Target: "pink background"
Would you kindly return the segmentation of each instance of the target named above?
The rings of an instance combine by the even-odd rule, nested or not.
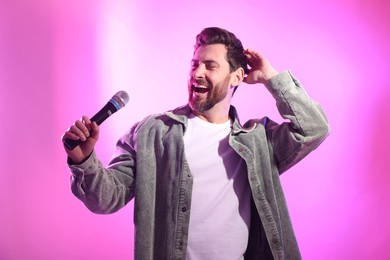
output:
[[[313,1],[249,1],[176,1],[72,0],[68,1],[48,0],[0,0],[0,259],[132,259],[133,245],[133,203],[113,215],[98,215],[91,213],[71,194],[65,156],[60,139],[63,132],[84,113],[92,117],[118,90],[126,90],[130,95],[130,103],[102,125],[97,151],[104,164],[109,161],[116,141],[132,124],[151,113],[162,112],[187,102],[187,79],[195,35],[205,27],[218,26],[231,30],[243,41],[244,47],[258,48],[279,70],[290,69],[312,97],[321,103],[329,118],[332,130],[330,137],[314,152],[282,177],[289,208],[304,259],[390,259],[390,223],[389,217],[390,176],[386,160],[389,155],[390,111],[390,29],[390,2],[385,0],[337,0],[320,3]],[[273,100],[263,86],[241,85],[233,101],[244,119],[266,115],[280,122]]]

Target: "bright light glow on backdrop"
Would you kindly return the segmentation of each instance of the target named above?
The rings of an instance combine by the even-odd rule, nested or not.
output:
[[[390,241],[389,205],[390,179],[386,160],[389,154],[390,111],[389,68],[390,62],[389,1],[379,0],[369,2],[341,0],[318,4],[311,1],[200,1],[189,3],[182,1],[45,1],[2,0],[0,4],[0,203],[0,259],[132,259],[133,243],[132,203],[117,213],[105,216],[92,214],[71,194],[65,156],[60,141],[61,134],[77,119],[84,114],[92,115],[106,103],[116,91],[123,89],[130,93],[130,103],[102,125],[101,138],[96,150],[104,163],[108,162],[117,139],[134,123],[150,113],[162,112],[185,103],[187,98],[187,78],[195,35],[206,26],[220,26],[232,31],[243,41],[244,46],[259,49],[279,70],[290,69],[301,82],[312,97],[321,103],[328,115],[332,129],[330,137],[314,152],[298,165],[282,176],[284,187],[296,233],[304,259],[388,259],[390,255],[386,242]],[[241,85],[234,100],[243,120],[266,115],[280,121],[272,97],[260,86]]]

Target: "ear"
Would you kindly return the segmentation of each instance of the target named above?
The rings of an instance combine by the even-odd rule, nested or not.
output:
[[[239,68],[235,71],[233,72],[232,77],[232,84],[230,85],[235,86],[236,86],[240,85],[243,81],[244,80],[245,72],[243,68],[241,67]]]

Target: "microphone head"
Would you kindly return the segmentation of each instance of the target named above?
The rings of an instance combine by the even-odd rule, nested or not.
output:
[[[128,93],[122,90],[122,91],[117,92],[111,99],[110,101],[117,109],[118,110],[122,108],[127,104],[129,100],[129,96]]]

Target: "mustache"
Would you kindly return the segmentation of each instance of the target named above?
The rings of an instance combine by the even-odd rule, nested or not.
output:
[[[209,85],[209,84],[206,80],[202,79],[198,79],[200,80],[193,80],[191,81],[194,86],[194,84],[199,85],[203,85],[208,87]]]

